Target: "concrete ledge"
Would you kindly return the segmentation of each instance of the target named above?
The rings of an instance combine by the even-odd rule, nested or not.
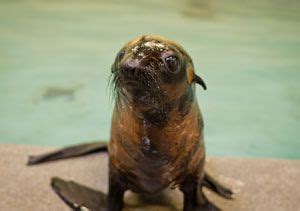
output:
[[[58,210],[70,210],[67,206],[55,195],[50,186],[50,177],[57,176],[67,180],[73,180],[93,188],[106,192],[107,188],[107,158],[106,153],[101,153],[83,157],[55,162],[31,167],[27,167],[26,164],[28,155],[46,152],[53,149],[48,147],[37,147],[14,145],[0,145],[0,152],[1,156],[0,161],[0,210],[37,210],[41,211]],[[234,158],[222,158],[210,157],[207,162],[207,169],[217,178],[222,182],[235,190],[236,194],[236,199],[232,201],[225,200],[206,190],[207,197],[224,210],[300,210],[300,160],[295,160],[254,159]],[[162,200],[160,195],[158,201],[152,199],[145,202],[139,197],[131,193],[127,193],[125,197],[126,205],[125,210],[180,210],[182,207],[182,196],[180,192],[175,190],[167,193],[167,196]]]

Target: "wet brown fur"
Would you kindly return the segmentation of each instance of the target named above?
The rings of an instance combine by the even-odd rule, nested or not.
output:
[[[181,74],[181,78],[175,82],[160,84],[167,97],[168,101],[160,104],[162,106],[168,103],[168,107],[162,114],[166,116],[162,124],[155,124],[155,120],[145,118],[145,114],[152,105],[147,105],[135,104],[119,96],[113,112],[111,132],[111,139],[108,145],[110,166],[110,188],[108,196],[108,204],[113,203],[117,203],[122,200],[123,192],[128,189],[137,192],[155,193],[171,185],[179,187],[185,193],[185,210],[189,210],[193,207],[205,202],[206,200],[200,196],[200,202],[195,202],[196,198],[194,187],[199,188],[204,175],[205,152],[203,134],[203,121],[195,94],[194,67],[191,59],[184,49],[176,43],[165,38],[156,36],[141,36],[127,43],[123,49],[125,50],[125,55],[122,61],[129,59],[128,51],[141,42],[149,40],[156,40],[167,45],[180,56],[181,60],[185,62],[182,67],[186,74]],[[110,210],[119,210],[122,206],[122,202],[119,206],[108,205]],[[121,62],[116,60],[114,65],[117,70]],[[121,194],[116,194],[116,185],[117,189]]]

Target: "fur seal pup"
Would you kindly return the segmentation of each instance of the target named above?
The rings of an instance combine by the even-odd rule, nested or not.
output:
[[[202,79],[195,74],[191,58],[180,45],[163,37],[153,36],[143,36],[135,39],[126,44],[118,54],[112,67],[113,81],[116,93],[116,102],[112,120],[111,139],[108,146],[109,156],[109,182],[108,205],[109,210],[121,210],[123,206],[123,195],[127,188],[135,192],[150,193],[155,193],[169,186],[178,186],[184,195],[184,210],[188,211],[206,205],[207,201],[204,195],[198,191],[204,177],[204,169],[205,155],[203,133],[203,120],[195,94],[195,82],[198,82],[206,90],[206,85]]]
[[[203,120],[195,94],[195,83],[199,84],[206,90],[206,85],[202,78],[195,74],[194,66],[192,60],[186,51],[180,45],[173,41],[159,36],[145,35],[128,42],[119,52],[112,67],[112,84],[116,100],[112,120],[110,141],[108,145],[109,161],[109,188],[107,198],[107,208],[111,211],[117,211],[123,209],[123,196],[126,190],[142,193],[155,193],[170,186],[179,188],[184,193],[184,211],[215,208],[206,198],[202,191],[202,185],[207,187],[227,198],[232,198],[232,192],[220,184],[204,172],[205,154],[203,127]],[[45,155],[31,158],[28,164],[32,164],[74,156],[78,156],[99,150],[105,150],[105,145],[94,143],[69,148]],[[59,184],[63,190],[63,183],[60,179]],[[61,196],[60,191],[55,190]],[[64,197],[64,201],[69,201]]]

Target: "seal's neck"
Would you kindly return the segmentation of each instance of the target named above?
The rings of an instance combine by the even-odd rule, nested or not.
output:
[[[183,121],[186,116],[190,111],[192,104],[196,100],[194,96],[194,91],[191,89],[186,92],[180,96],[176,97],[175,99],[166,101],[163,103],[155,105],[150,105],[136,104],[131,102],[126,99],[118,99],[116,105],[117,109],[121,114],[123,109],[123,111],[130,112],[133,118],[140,122],[146,122],[148,124],[160,127],[164,127],[169,121]]]

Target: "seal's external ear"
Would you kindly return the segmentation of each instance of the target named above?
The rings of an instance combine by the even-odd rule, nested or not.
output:
[[[205,91],[207,89],[207,87],[203,79],[199,76],[194,73],[194,67],[193,69],[192,65],[189,65],[189,66],[187,70],[187,75],[188,83],[190,84],[194,82],[197,83],[202,86]]]
[[[199,76],[195,74],[194,76],[194,80],[192,80],[202,86],[205,91],[207,89],[207,87],[203,79]]]

